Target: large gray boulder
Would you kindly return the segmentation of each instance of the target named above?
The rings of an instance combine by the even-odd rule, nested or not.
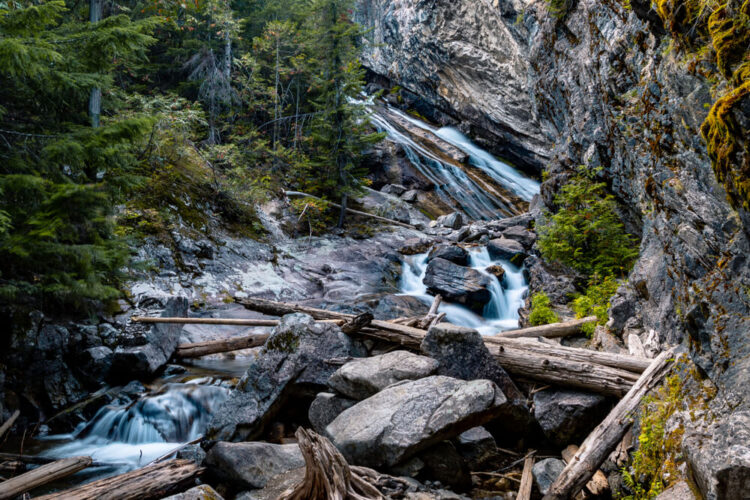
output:
[[[536,234],[525,227],[520,225],[510,227],[502,232],[502,237],[508,239],[517,241],[526,249],[530,249],[536,240]]]
[[[516,264],[520,260],[522,261],[525,256],[525,251],[523,245],[516,240],[504,238],[497,238],[489,241],[487,248],[490,257],[494,259],[506,259]]]
[[[441,295],[445,300],[462,304],[475,311],[480,312],[492,297],[488,288],[492,282],[488,276],[468,267],[461,266],[442,258],[435,258],[428,263],[423,282],[431,293]]]
[[[313,429],[321,435],[325,435],[325,428],[339,415],[344,411],[357,403],[357,401],[352,399],[347,398],[331,393],[323,392],[316,395],[308,410],[308,418]]]
[[[438,367],[438,362],[431,358],[406,351],[395,351],[388,353],[366,358],[356,359],[341,366],[329,379],[328,385],[336,391],[352,399],[360,400],[365,399],[394,383],[405,380],[415,380],[434,374]]]
[[[459,212],[453,212],[453,213],[446,215],[442,222],[442,226],[452,229],[457,229],[461,228],[464,224],[464,220],[463,215]]]
[[[170,323],[158,323],[153,325],[145,335],[146,344],[134,346],[118,346],[114,352],[110,373],[119,379],[126,380],[134,378],[150,378],[166,365],[176,349],[183,326],[182,324]],[[186,317],[188,312],[188,301],[186,297],[174,297],[169,299],[161,315],[163,317]]]
[[[468,265],[469,261],[469,254],[465,249],[459,246],[442,244],[443,245],[438,245],[431,250],[428,256],[428,262],[436,258],[442,258],[462,266]]]
[[[543,496],[547,493],[550,487],[560,474],[565,467],[565,463],[561,460],[554,458],[549,458],[540,461],[534,464],[532,471],[535,481],[540,492]]]
[[[443,376],[431,376],[415,381],[397,383],[348,409],[336,418],[326,429],[326,433],[350,463],[370,466],[374,468],[392,466],[444,440],[457,435],[464,431],[493,419],[500,413],[507,400],[501,390],[492,382],[487,380],[465,381]]]
[[[304,459],[297,444],[289,444],[283,445],[261,442],[232,443],[228,442],[218,442],[209,451],[203,463],[207,468],[209,473],[222,481],[226,481],[239,488],[246,489],[256,489],[265,487],[269,480],[279,474],[304,466]]]
[[[686,481],[679,481],[668,488],[658,495],[654,500],[696,500],[696,496]]]
[[[326,388],[326,382],[335,370],[335,366],[327,361],[331,359],[365,355],[364,349],[343,332],[335,324],[316,322],[308,315],[294,314],[283,317],[256,358],[252,362],[228,399],[214,415],[207,432],[207,437],[220,440],[243,440],[254,439],[261,435],[265,426],[278,412],[290,396],[311,397]]]
[[[547,389],[534,394],[534,415],[548,440],[559,447],[564,447],[569,444],[581,442],[603,419],[607,414],[610,406],[604,396],[572,390]]]
[[[456,444],[457,450],[472,470],[475,470],[479,467],[487,460],[497,455],[497,445],[495,439],[484,427],[478,426],[461,433],[456,439]]]

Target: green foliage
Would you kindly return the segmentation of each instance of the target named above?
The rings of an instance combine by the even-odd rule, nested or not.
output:
[[[574,299],[571,306],[577,318],[583,318],[589,316],[596,316],[599,320],[595,323],[588,323],[582,326],[581,331],[591,338],[597,324],[602,325],[606,323],[608,319],[607,312],[610,306],[610,300],[617,290],[619,285],[616,279],[611,276],[606,276],[602,278],[595,274],[591,279],[585,292]]]
[[[559,317],[550,307],[550,298],[543,292],[537,292],[532,297],[531,311],[529,317],[530,324],[535,326],[559,322],[560,321]]]
[[[624,227],[616,212],[616,203],[613,196],[607,193],[606,184],[593,181],[595,172],[589,172],[582,166],[576,174],[561,190],[554,200],[560,209],[553,215],[548,214],[546,223],[536,225],[539,236],[538,245],[544,258],[549,261],[554,261],[590,276],[597,274],[601,276],[614,275],[623,276],[629,271],[638,253],[637,246],[634,238],[625,232]]]
[[[331,221],[327,213],[329,206],[326,201],[315,198],[304,197],[295,199],[290,202],[293,211],[298,217],[300,224],[304,222],[309,230],[310,234],[321,234],[330,225]]]
[[[563,19],[573,7],[575,0],[546,0],[548,12],[556,19]]]

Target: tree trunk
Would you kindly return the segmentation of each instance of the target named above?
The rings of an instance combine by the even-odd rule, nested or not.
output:
[[[0,438],[11,428],[20,414],[20,410],[16,410],[2,426],[0,426]]]
[[[347,210],[346,203],[347,205],[347,196],[346,194],[342,194],[341,200],[339,217],[337,227],[339,228],[343,228],[345,218],[345,214]]]
[[[204,470],[189,460],[175,459],[147,466],[143,468],[120,475],[95,481],[76,488],[43,496],[38,500],[146,500],[159,499],[184,490],[195,484],[195,480]]]
[[[264,345],[270,334],[257,334],[253,335],[240,337],[220,340],[178,345],[175,351],[175,358],[184,359],[196,358],[212,354],[228,352],[260,346]]]
[[[536,326],[500,332],[492,336],[496,338],[508,338],[537,337],[539,336],[548,338],[563,337],[574,335],[580,332],[581,327],[586,324],[595,322],[599,319],[595,316],[591,316],[585,318],[559,323]]]
[[[86,468],[92,464],[92,457],[84,456],[79,456],[58,460],[42,466],[21,475],[0,483],[0,500],[13,498],[23,493],[43,485],[68,476]]]
[[[669,370],[674,362],[674,348],[664,352],[656,358],[629,391],[602,422],[589,435],[550,488],[543,500],[565,500],[574,496],[592,477],[621,440],[632,424],[632,415],[639,405],[644,396],[659,383]]]
[[[533,475],[532,470],[534,463],[534,459],[532,455],[525,458],[521,481],[516,499],[517,500],[531,500],[531,495],[533,483]]]
[[[101,88],[95,87],[90,90],[89,107],[89,112],[92,128],[98,128],[100,124],[101,106]],[[101,0],[90,0],[90,23],[94,24],[101,20],[102,10]]]

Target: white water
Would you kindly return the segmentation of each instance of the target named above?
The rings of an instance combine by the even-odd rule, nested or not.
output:
[[[495,219],[500,211],[506,208],[506,203],[490,194],[467,175],[462,168],[445,161],[409,137],[400,128],[389,121],[386,115],[373,113],[371,117],[372,122],[382,131],[386,132],[388,139],[402,146],[411,164],[435,186],[435,190],[442,201],[463,212],[472,219],[477,220]],[[394,108],[388,108],[389,112],[395,114],[417,127],[429,131],[467,154],[471,165],[481,170],[497,183],[528,202],[539,190],[539,183],[523,175],[508,165],[477,146],[468,138],[453,127],[436,128]]]
[[[471,249],[469,266],[490,278],[490,286],[491,300],[485,307],[481,316],[461,305],[442,302],[438,312],[445,312],[447,321],[454,324],[474,328],[484,335],[491,335],[501,331],[518,328],[518,310],[521,306],[528,288],[523,276],[522,270],[505,260],[492,261],[485,247]],[[433,296],[429,295],[423,281],[426,272],[428,253],[409,256],[404,260],[400,286],[401,294],[413,296],[428,304],[432,302]],[[500,264],[505,270],[502,283],[493,275],[484,270],[492,264]]]
[[[92,420],[71,434],[49,436],[42,439],[50,441],[62,442],[46,450],[42,455],[57,458],[84,455],[91,456],[95,462],[107,464],[97,475],[125,472],[142,466],[203,435],[213,412],[224,402],[230,390],[217,384],[216,380],[203,378],[184,383],[167,383],[155,392],[144,396],[134,403],[118,405],[108,405],[100,409]]]

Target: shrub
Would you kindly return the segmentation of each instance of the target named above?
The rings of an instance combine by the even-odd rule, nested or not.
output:
[[[608,316],[607,312],[610,306],[610,299],[615,293],[619,285],[615,278],[611,276],[607,276],[602,279],[596,274],[590,281],[587,289],[585,293],[577,297],[572,303],[572,308],[575,313],[577,318],[582,318],[594,315],[599,319],[596,323],[588,323],[582,326],[582,331],[589,337],[591,337],[597,324],[604,324],[608,321]]]
[[[558,316],[550,307],[550,298],[543,292],[538,292],[532,296],[532,303],[531,312],[529,316],[529,320],[530,324],[535,326],[559,322],[560,320]]]
[[[548,11],[551,15],[557,19],[563,19],[572,8],[575,0],[547,0],[547,7]]]
[[[623,276],[629,271],[638,254],[636,239],[627,233],[616,212],[616,203],[613,196],[607,193],[605,183],[594,182],[595,171],[587,171],[584,167],[580,167],[576,175],[561,190],[555,198],[556,204],[560,207],[557,213],[553,215],[547,214],[546,223],[537,225],[539,249],[546,260],[554,261],[590,276],[597,274],[604,276],[612,275]]]

